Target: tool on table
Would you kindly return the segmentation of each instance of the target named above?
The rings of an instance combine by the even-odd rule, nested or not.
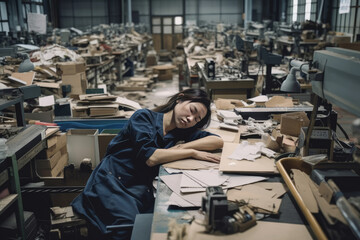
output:
[[[221,187],[216,186],[206,187],[206,197],[203,197],[202,202],[202,209],[205,213],[205,220],[206,230],[209,232],[213,232],[219,230],[224,233],[229,234],[238,232],[242,232],[257,224],[256,221],[255,215],[249,207],[245,206],[239,206],[237,203],[229,202]]]

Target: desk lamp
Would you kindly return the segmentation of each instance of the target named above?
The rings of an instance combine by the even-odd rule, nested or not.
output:
[[[286,79],[282,84],[280,90],[284,92],[300,92],[301,90],[300,85],[296,78],[296,71],[300,71],[300,69],[296,67],[292,67],[290,71],[290,72],[286,78]]]
[[[299,93],[301,91],[300,84],[297,80],[296,77],[296,71],[305,72],[303,73],[308,73],[309,67],[308,68],[308,63],[296,60],[293,60],[289,62],[292,67],[290,71],[290,72],[285,80],[282,84],[280,90],[284,92],[295,92]]]
[[[34,65],[30,60],[29,55],[25,53],[19,53],[17,54],[21,56],[20,57],[24,59],[22,63],[21,63],[19,67],[18,72],[22,73],[23,72],[28,72],[34,70]]]

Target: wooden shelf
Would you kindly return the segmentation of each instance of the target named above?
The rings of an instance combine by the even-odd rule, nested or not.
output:
[[[12,204],[17,200],[18,195],[16,194],[11,194],[1,199],[0,200],[0,214],[1,214],[7,210],[5,209],[8,209],[11,205]]]

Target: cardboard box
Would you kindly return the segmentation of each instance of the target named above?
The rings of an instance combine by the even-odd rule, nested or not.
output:
[[[71,85],[71,93],[74,94],[85,94],[86,92],[87,86],[87,82],[86,75],[83,71],[82,73],[79,73],[71,75],[63,75],[62,78],[62,85]]]
[[[281,116],[281,122],[280,133],[283,134],[292,136],[297,137],[299,136],[301,129],[301,127],[306,127],[309,125],[310,121],[307,116],[305,112],[293,112],[295,113],[291,113],[283,114]]]
[[[80,106],[76,106],[72,108],[72,117],[80,117],[78,118],[82,117],[86,117],[90,116],[88,114],[88,108],[87,106],[83,106],[79,107]]]
[[[107,148],[112,139],[122,130],[120,129],[104,129],[98,136],[99,149],[99,153],[100,161],[103,159],[106,153]]]
[[[69,163],[75,164],[75,168],[79,168],[81,163],[84,158],[91,158],[92,168],[94,168],[100,163],[99,156],[98,133],[98,129],[72,129],[67,132],[67,147],[69,155]]]
[[[43,112],[28,113],[24,113],[24,116],[26,120],[38,120],[42,122],[45,122],[52,123],[54,119],[54,111],[52,110]]]
[[[83,62],[64,62],[62,63],[58,63],[56,66],[58,75],[73,75],[79,73],[85,72],[86,70],[86,64]]]
[[[52,157],[48,159],[36,159],[35,161],[36,169],[53,169],[61,157],[61,151],[57,151]]]
[[[350,43],[351,41],[351,36],[343,35],[327,35],[326,41],[334,44],[343,43]]]
[[[53,155],[59,151],[64,147],[66,147],[67,139],[66,133],[59,132],[55,134],[48,140],[48,141],[52,142],[52,146],[45,149],[40,152],[37,157],[39,159],[50,159]],[[54,139],[50,140],[51,138],[55,138],[56,143],[54,144],[53,145]]]
[[[286,136],[283,138],[282,147],[285,153],[290,152],[295,152],[296,148],[296,142],[291,137],[287,136]]]
[[[63,154],[59,160],[54,167],[55,168],[49,169],[51,168],[38,168],[37,170],[38,174],[42,177],[56,177],[61,175],[65,166],[67,166],[68,162],[68,154],[66,153],[67,154]]]

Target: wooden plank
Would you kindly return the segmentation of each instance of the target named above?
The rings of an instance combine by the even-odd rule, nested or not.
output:
[[[307,208],[313,213],[318,213],[319,211],[318,205],[316,200],[306,178],[306,175],[301,171],[297,169],[292,169],[293,175],[294,183],[304,202]]]
[[[11,204],[16,201],[17,197],[17,194],[11,194],[1,199],[0,200],[0,214],[1,214],[9,207],[10,207]]]

